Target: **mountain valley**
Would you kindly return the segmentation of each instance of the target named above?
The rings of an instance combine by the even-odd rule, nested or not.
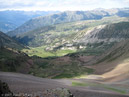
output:
[[[49,15],[41,16],[37,16],[27,21],[23,24],[21,24],[15,29],[6,33],[0,32],[0,80],[7,83],[11,91],[15,94],[19,93],[36,94],[36,97],[129,97],[129,33],[129,8],[119,8],[114,9],[99,9],[88,11],[68,11],[53,13]],[[50,92],[51,96],[48,96]],[[52,96],[57,95],[59,96]]]

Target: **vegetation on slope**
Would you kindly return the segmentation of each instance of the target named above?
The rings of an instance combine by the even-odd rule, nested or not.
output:
[[[106,89],[107,91],[111,91],[122,94],[126,94],[126,89],[123,89],[118,86],[114,87],[110,85],[103,84],[90,82],[85,82],[73,81],[72,84],[72,86],[76,87],[74,86],[78,87],[76,86],[83,87],[98,87],[102,89]]]
[[[69,57],[53,58],[55,57],[51,58],[52,57],[48,58],[45,58],[45,59],[33,57],[34,62],[38,65],[36,66],[35,64],[33,67],[30,73],[30,74],[34,74],[32,75],[43,77],[54,78],[58,79],[56,78],[70,78],[79,76],[83,75],[87,75],[93,72],[93,70],[89,68],[85,67],[83,67],[79,61],[73,59],[69,59]]]
[[[24,48],[24,46],[19,43],[11,38],[12,37],[7,36],[7,35],[0,31],[0,47],[6,47],[15,49],[19,49],[19,50]]]
[[[29,71],[29,70],[33,64],[33,62],[28,56],[27,54],[26,56],[26,54],[16,50],[10,48],[6,48],[2,47],[1,49],[0,47],[0,70],[3,71],[18,72],[24,73],[28,73]]]
[[[97,61],[97,63],[100,63],[105,61],[110,62],[111,62],[121,57],[125,58],[123,59],[128,58],[128,49],[129,45],[128,44],[129,40],[127,40],[129,39],[125,40],[115,44],[115,45],[106,52],[100,56],[100,57]]]

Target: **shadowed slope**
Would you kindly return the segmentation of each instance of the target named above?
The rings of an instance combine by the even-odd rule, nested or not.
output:
[[[8,36],[2,32],[0,30],[0,47],[5,47],[17,49],[23,49],[25,47],[19,43]]]
[[[95,74],[99,74],[100,76],[100,73],[102,78],[103,76],[103,78],[108,80],[109,81],[127,81],[129,78],[129,40],[124,40],[126,41],[123,41],[119,43],[118,43],[115,45],[109,50],[99,57],[93,60],[90,64],[94,64],[93,68],[95,69]]]

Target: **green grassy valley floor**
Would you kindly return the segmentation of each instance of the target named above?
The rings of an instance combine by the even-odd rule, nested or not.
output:
[[[28,49],[23,49],[22,51],[26,53],[30,56],[35,56],[33,55],[38,56],[44,58],[51,57],[55,57],[62,56],[66,55],[70,53],[74,53],[77,51],[75,50],[66,49],[62,50],[52,51],[47,51],[46,52],[45,47],[34,47],[36,48],[31,47]]]

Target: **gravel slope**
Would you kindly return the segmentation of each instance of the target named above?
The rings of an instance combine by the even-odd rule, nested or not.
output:
[[[48,89],[61,88],[66,88],[70,89],[70,90],[75,97],[129,97],[129,96],[118,94],[111,92],[108,91],[94,90],[83,87],[73,87],[68,85],[68,82],[69,84],[70,80],[63,80],[47,79],[43,78],[35,77],[31,75],[27,75],[16,73],[4,72],[0,72],[0,80],[1,80],[8,83],[9,86],[13,93],[36,93],[41,92]]]

